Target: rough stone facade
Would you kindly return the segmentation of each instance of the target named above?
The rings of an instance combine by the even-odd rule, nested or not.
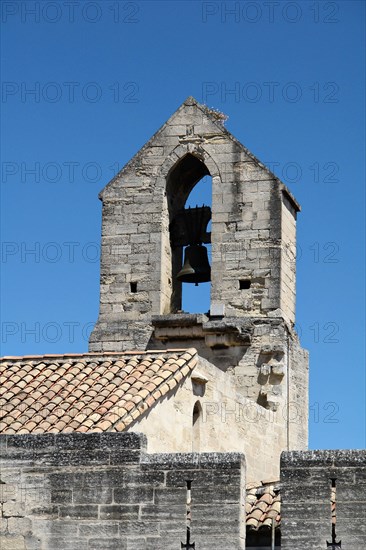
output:
[[[308,388],[308,353],[301,348],[295,330],[295,278],[296,218],[299,206],[283,184],[224,128],[222,115],[188,98],[181,106],[100,194],[103,205],[100,314],[89,344],[90,351],[118,351],[131,349],[196,348],[199,355],[225,374],[238,394],[234,408],[240,408],[245,397],[259,408],[255,436],[249,436],[250,429],[242,430],[241,444],[247,453],[248,467],[251,473],[263,466],[253,450],[263,448],[263,461],[266,465],[260,477],[278,475],[279,456],[282,450],[307,448]],[[205,314],[188,314],[181,311],[182,284],[177,278],[183,259],[184,228],[181,223],[186,201],[192,189],[206,174],[212,177],[212,230],[202,236],[203,242],[212,242],[210,311]],[[238,431],[234,414],[227,426],[235,435]],[[229,404],[222,393],[218,405],[220,410]],[[177,446],[190,446],[191,437]],[[166,451],[163,444],[157,451]],[[266,415],[271,417],[269,426]],[[211,396],[215,393],[211,385]]]
[[[244,504],[245,466],[243,456],[235,453],[217,454],[171,454],[147,455],[145,451],[146,439],[140,434],[81,434],[73,433],[18,436],[0,436],[1,477],[0,492],[1,499],[0,550],[176,550],[186,540],[187,518],[187,480],[192,480],[191,539],[200,550],[225,547],[237,550],[245,548],[245,521]]]
[[[366,451],[350,450],[336,450],[334,451],[315,451],[283,453],[281,460],[282,530],[282,550],[298,548],[305,550],[323,550],[329,543],[341,541],[341,546],[333,546],[346,550],[353,549],[362,550],[366,543]],[[335,527],[336,540],[332,542],[332,520]],[[331,495],[333,490],[334,506],[331,510]]]
[[[146,454],[146,438],[140,434],[87,434],[73,433],[17,436],[0,435],[0,550],[176,550],[186,539],[188,525],[197,550],[220,548],[235,550],[245,549],[245,460],[241,453],[196,453]],[[342,541],[341,548],[361,550],[366,544],[365,514],[366,506],[366,451],[310,451],[283,453],[281,463],[281,543],[276,536],[276,546],[285,549],[323,550],[331,542],[334,523],[337,542]],[[258,538],[251,536],[247,548],[270,550],[271,529],[265,537],[263,531]],[[188,493],[187,481],[191,481],[191,489]]]
[[[173,243],[170,229],[183,209],[189,193],[200,179],[208,173],[212,178],[212,265],[211,300],[210,315],[253,320],[270,317],[281,318],[290,326],[294,323],[295,301],[295,234],[296,216],[299,206],[283,184],[225,129],[218,114],[197,103],[193,98],[188,98],[183,104],[151,139],[106,187],[99,195],[103,203],[100,316],[90,340],[90,351],[137,349],[145,349],[154,338],[154,328],[151,322],[151,316],[177,313],[181,308],[181,285],[176,276],[182,265],[182,246]]]
[[[292,448],[296,446],[306,448],[306,440],[301,441],[300,436],[306,433],[302,416],[296,408],[292,407],[288,410],[283,399],[284,407],[274,411],[266,408],[238,392],[236,385],[235,378],[222,371],[206,360],[199,358],[197,366],[181,385],[179,389],[171,392],[145,415],[138,419],[129,429],[146,435],[148,442],[148,451],[156,453],[163,452],[243,452],[246,458],[247,468],[247,481],[252,482],[279,479],[279,458],[282,450]],[[290,421],[286,422],[289,414]]]

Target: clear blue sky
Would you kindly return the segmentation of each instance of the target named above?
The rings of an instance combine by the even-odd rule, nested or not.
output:
[[[99,191],[189,95],[229,115],[226,127],[285,182],[303,206],[298,221],[298,253],[297,320],[303,346],[310,350],[310,447],[315,448],[359,448],[365,446],[365,272],[364,101],[365,2],[333,2],[121,2],[105,0],[101,2],[1,2],[2,15],[2,355],[86,352],[88,335],[98,313],[101,204],[97,197]]]

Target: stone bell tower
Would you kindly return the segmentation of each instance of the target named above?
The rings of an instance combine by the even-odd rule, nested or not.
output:
[[[276,410],[281,403],[288,408],[292,402],[296,408],[295,415],[301,415],[305,420],[300,438],[304,444],[307,436],[307,354],[300,346],[293,328],[295,320],[295,276],[296,220],[299,205],[283,183],[244,147],[223,125],[223,115],[200,104],[190,96],[169,119],[103,190],[100,195],[103,205],[100,304],[99,317],[90,339],[90,351],[115,351],[152,348],[195,346],[202,357],[235,376],[239,390],[266,408]],[[200,314],[181,313],[182,281],[177,277],[182,267],[184,246],[191,244],[188,227],[198,223],[200,218],[199,237],[202,244],[212,242],[210,312]],[[189,213],[184,205],[192,189],[206,175],[212,176],[212,213],[208,206]],[[207,233],[207,223],[211,217],[212,230]]]

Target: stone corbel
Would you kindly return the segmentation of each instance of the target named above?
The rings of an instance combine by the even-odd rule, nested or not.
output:
[[[198,371],[199,370],[194,369],[191,376],[193,393],[196,397],[197,396],[203,397],[205,393],[206,387],[208,380],[205,376]]]
[[[224,320],[210,321],[203,324],[203,328],[205,335],[205,342],[207,346],[214,349],[221,348],[228,348],[234,346],[250,346],[252,330],[250,327],[242,326],[234,322],[222,319]]]

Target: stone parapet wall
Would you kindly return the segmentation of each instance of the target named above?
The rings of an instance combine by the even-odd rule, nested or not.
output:
[[[323,550],[327,548],[327,541],[332,543],[332,514],[335,519],[336,542],[341,541],[343,550],[362,550],[366,545],[366,450],[333,450],[331,451],[284,452],[281,457],[282,535],[282,550],[300,549],[305,550]],[[333,501],[333,512],[331,508],[331,497]]]
[[[192,538],[199,550],[207,550],[224,546],[233,550],[245,547],[245,526],[244,503],[245,469],[243,455],[233,453],[175,454],[148,455],[145,451],[146,439],[140,434],[91,433],[87,434],[72,433],[17,436],[0,436],[0,493],[1,499],[0,550],[177,550],[186,536],[186,522],[187,480],[192,480]]]

